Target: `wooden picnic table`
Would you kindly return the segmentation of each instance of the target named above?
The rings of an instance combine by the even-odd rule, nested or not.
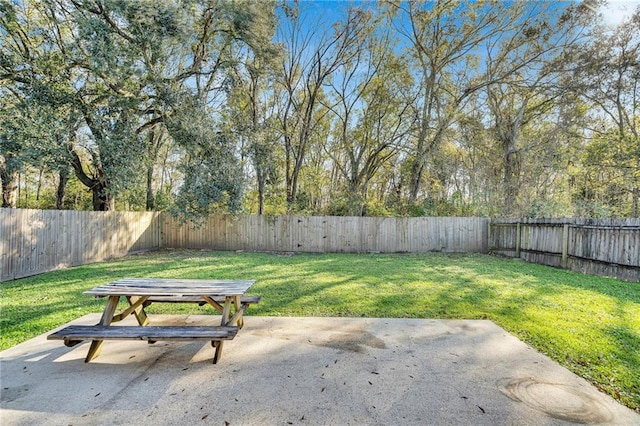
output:
[[[93,288],[83,294],[107,298],[106,306],[99,323],[94,326],[72,325],[48,336],[48,339],[63,339],[66,346],[73,346],[85,340],[93,340],[84,362],[88,362],[98,356],[104,340],[146,340],[150,343],[160,340],[210,340],[215,349],[213,362],[217,363],[221,356],[223,341],[233,339],[243,324],[243,315],[248,306],[261,300],[259,296],[244,296],[245,292],[254,284],[256,280],[214,280],[139,278],[126,278]],[[148,317],[144,308],[153,303],[196,303],[209,305],[221,313],[220,326],[150,326]],[[112,323],[123,320],[129,315],[134,315],[140,326],[113,326]],[[121,297],[125,297],[130,306],[120,313],[116,314],[117,307]]]

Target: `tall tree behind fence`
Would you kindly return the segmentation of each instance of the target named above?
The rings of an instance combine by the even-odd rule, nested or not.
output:
[[[160,248],[160,229],[158,225],[158,213],[134,212],[107,212],[0,209],[0,281],[10,280],[63,268],[95,262],[136,252]]]
[[[291,216],[243,216],[217,215],[209,218],[201,224],[181,226],[178,219],[163,215],[164,247],[205,248],[224,250],[279,251],[294,252],[382,252],[386,253],[409,252],[413,253],[434,251],[451,252],[487,252],[489,218],[431,217],[401,218],[361,217],[337,217],[333,216],[317,217]]]
[[[616,277],[628,281],[640,281],[640,219],[494,219],[491,224],[489,248],[492,252],[514,257],[519,257],[530,262],[554,266],[591,274]]]

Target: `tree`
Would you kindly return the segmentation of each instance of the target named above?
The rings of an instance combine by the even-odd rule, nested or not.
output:
[[[513,78],[516,73],[523,74],[527,68],[540,59],[540,54],[528,54],[524,56],[508,56],[507,52],[520,50],[529,43],[528,37],[522,37],[522,30],[544,6],[536,3],[517,2],[513,3],[493,2],[460,3],[453,1],[433,2],[405,2],[394,4],[390,11],[395,14],[399,33],[408,41],[417,77],[415,113],[417,122],[413,152],[409,158],[408,199],[411,204],[417,201],[430,157],[436,155],[443,140],[464,109],[471,96],[487,87]],[[492,67],[479,67],[479,60],[484,55],[493,55],[497,49],[500,53],[492,57]]]
[[[570,87],[560,84],[567,66],[565,56],[585,37],[590,11],[587,7],[570,5],[558,16],[557,6],[550,4],[537,5],[534,15],[527,17],[520,30],[510,35],[495,52],[489,50],[485,58],[487,79],[492,82],[486,86],[487,104],[496,138],[502,153],[502,196],[501,215],[511,216],[524,213],[516,204],[520,195],[523,156],[533,151],[545,140],[551,142],[554,138],[545,138],[543,129],[532,140],[522,141],[520,136],[528,125],[541,127],[544,117],[557,107]]]
[[[388,29],[382,29],[380,21],[370,18],[370,23],[364,28],[360,44],[353,47],[354,55],[338,67],[333,80],[328,83],[327,98],[323,102],[333,118],[332,138],[324,146],[326,154],[330,157],[346,185],[345,191],[347,203],[345,213],[352,215],[365,215],[369,184],[381,167],[398,153],[402,141],[408,133],[413,119],[408,112],[410,103],[408,92],[412,82],[405,63],[393,51],[396,46]]]
[[[168,0],[46,0],[0,3],[0,170],[4,205],[25,205],[26,195],[46,193],[51,206],[63,207],[66,186],[87,205],[83,191],[91,194],[93,209],[133,208],[171,210],[195,218],[220,209],[227,211],[250,205],[251,211],[351,214],[448,214],[531,215],[582,212],[594,215],[638,215],[640,200],[640,152],[638,132],[639,12],[615,29],[592,25],[588,4],[518,2],[396,1],[349,4],[326,20],[317,20],[314,5],[291,2],[278,3],[282,13],[275,14],[276,3],[248,1]]]
[[[267,185],[275,183],[277,175],[277,160],[275,155],[277,140],[277,136],[275,130],[274,91],[268,88],[275,77],[275,67],[281,55],[279,50],[271,46],[265,46],[265,51],[258,54],[251,50],[244,49],[234,71],[234,84],[227,101],[225,116],[231,125],[228,131],[239,139],[239,143],[242,147],[243,154],[248,156],[255,175],[258,204],[258,214],[262,215],[264,211]]]
[[[125,110],[130,101],[125,98],[115,99],[97,80],[96,75],[88,72],[91,64],[84,50],[84,39],[76,42],[74,35],[88,36],[82,24],[90,27],[95,21],[79,20],[79,10],[68,10],[65,5],[54,1],[31,4],[18,3],[5,5],[2,24],[6,30],[3,57],[7,60],[2,63],[5,78],[22,93],[22,102],[27,103],[31,109],[52,108],[54,116],[64,129],[61,137],[48,139],[49,153],[53,154],[53,161],[59,161],[60,182],[64,183],[67,167],[72,166],[78,178],[93,192],[95,210],[113,209],[113,204],[111,183],[118,182],[118,173],[127,160],[133,157],[120,155],[126,146],[133,155],[134,144],[127,143],[124,137],[130,138],[130,119]],[[91,138],[85,146],[94,162],[87,173],[77,152],[79,139]],[[78,115],[84,119],[87,131],[81,134],[75,133],[82,128],[75,122]],[[113,79],[118,80],[118,69],[113,68]],[[63,189],[59,186],[59,198],[63,198]]]
[[[43,94],[39,101],[60,108],[70,108],[82,117],[82,126],[77,127],[72,143],[68,144],[68,161],[81,181],[93,191],[95,210],[113,209],[114,197],[136,181],[147,156],[146,172],[157,157],[161,135],[168,135],[187,151],[185,161],[192,162],[204,144],[215,145],[221,142],[214,127],[206,132],[206,142],[180,138],[186,135],[205,135],[197,126],[183,109],[188,108],[191,113],[217,114],[227,92],[229,71],[236,60],[234,46],[242,45],[257,51],[269,44],[273,25],[273,5],[248,2],[219,2],[189,1],[185,3],[144,1],[135,2],[51,0],[33,5],[21,3],[7,5],[4,20],[11,60],[2,62],[5,78]],[[187,199],[210,203],[220,200],[206,200],[206,196],[220,192],[213,190]],[[201,172],[192,164],[185,164],[183,171],[190,173]],[[81,151],[85,151],[91,160],[89,165],[83,164]],[[183,182],[204,182],[200,178],[187,176]],[[200,185],[193,188],[183,187],[183,191],[204,190]],[[226,160],[238,163],[234,156],[224,156]],[[207,125],[216,125],[210,119]]]
[[[17,187],[17,176],[18,172],[22,167],[23,148],[17,141],[21,138],[18,135],[20,127],[18,126],[20,114],[15,105],[10,104],[11,97],[6,94],[0,94],[0,136],[0,180],[2,184],[2,202],[1,207],[15,207],[15,194]]]
[[[457,110],[466,97],[481,87],[475,67],[473,55],[483,42],[489,39],[506,26],[498,12],[505,13],[502,6],[482,6],[475,4],[459,5],[451,0],[436,3],[424,2],[397,3],[389,10],[397,15],[398,31],[407,41],[414,61],[418,84],[415,111],[418,126],[411,160],[409,183],[409,203],[415,203],[418,197],[428,158],[437,148],[441,141],[444,133],[451,123]],[[456,81],[451,79],[457,75]]]
[[[14,207],[17,184],[17,174],[36,161],[47,151],[52,151],[50,144],[56,142],[55,134],[60,130],[58,125],[60,121],[50,106],[39,104],[40,92],[34,89],[34,81],[39,88],[44,85],[34,79],[38,73],[33,71],[47,67],[56,67],[49,59],[48,37],[38,32],[34,32],[32,27],[38,27],[43,21],[36,7],[21,4],[22,10],[12,3],[0,3],[0,34],[2,38],[0,45],[0,121],[0,175],[3,191],[2,207]]]
[[[581,191],[587,200],[594,198],[597,193],[602,193],[601,199],[612,213],[619,216],[640,216],[640,36],[640,7],[632,15],[616,27],[595,26],[588,42],[576,49],[574,53],[575,69],[572,80],[574,89],[579,96],[594,107],[592,111],[592,120],[597,124],[590,129],[591,138],[585,158],[585,166],[590,179]]]
[[[240,209],[244,180],[242,170],[235,154],[235,146],[229,139],[227,134],[216,130],[216,125],[210,110],[202,109],[196,100],[184,98],[180,103],[185,107],[179,111],[175,110],[167,124],[168,133],[185,148],[185,155],[178,168],[182,173],[184,182],[175,198],[176,211],[191,219],[197,219],[208,216],[218,206],[226,206],[233,211]]]
[[[352,58],[367,16],[360,8],[350,8],[344,22],[335,22],[331,32],[319,30],[321,22],[307,25],[297,5],[293,7],[284,6],[286,21],[282,24],[280,37],[283,41],[285,52],[280,68],[279,82],[282,86],[278,119],[284,143],[286,192],[288,209],[292,209],[297,197],[300,173],[315,130],[326,116],[328,110],[321,108],[324,95],[323,87],[340,66]]]

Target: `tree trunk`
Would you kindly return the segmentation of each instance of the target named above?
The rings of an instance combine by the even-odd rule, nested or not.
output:
[[[55,207],[58,211],[64,208],[66,185],[68,181],[69,177],[69,170],[65,168],[59,171],[59,179],[57,187],[56,196]]]
[[[515,147],[515,141],[503,141],[504,147],[504,173],[503,177],[504,199],[504,205],[502,214],[506,216],[510,216],[516,213],[516,201],[519,194],[519,159],[518,153]]]
[[[293,202],[292,193],[292,184],[291,161],[292,156],[291,153],[292,149],[291,138],[286,132],[287,130],[286,123],[284,127],[285,153],[285,179],[286,193],[287,211],[290,212],[292,207]]]
[[[15,208],[15,194],[18,186],[17,181],[17,175],[14,173],[7,173],[3,168],[0,172],[0,177],[2,181],[2,207],[11,208]]]
[[[419,158],[414,158],[411,168],[410,180],[409,185],[409,196],[408,200],[409,204],[414,204],[416,203],[421,184],[425,163],[423,159]]]
[[[37,206],[40,207],[40,199],[42,187],[42,180],[44,172],[44,170],[42,167],[39,171],[38,181],[37,183],[36,200]]]
[[[14,163],[14,157],[10,154],[5,154],[0,157],[0,180],[2,184],[2,203],[1,207],[11,208],[15,208],[15,199],[16,191],[18,188],[18,176],[15,167],[11,167]]]
[[[93,210],[96,211],[111,211],[115,210],[115,201],[113,197],[107,194],[105,190],[106,186],[96,181],[96,184],[91,188],[92,192]]]
[[[256,173],[256,181],[258,193],[258,215],[262,215],[264,210],[264,202],[268,171],[268,165],[267,164],[270,160],[267,155],[268,150],[258,143],[259,142],[254,141],[252,156]]]
[[[265,180],[264,173],[260,170],[258,170],[257,175],[258,197],[258,215],[262,215],[264,208],[265,186]]]
[[[92,191],[93,211],[109,211],[115,209],[115,201],[111,195],[107,192],[108,186],[106,180],[102,179],[89,177],[85,172],[80,159],[76,152],[72,148],[68,151],[71,157],[71,164],[74,170],[76,177],[87,187]]]
[[[419,145],[416,151],[416,155],[412,165],[409,185],[409,203],[414,204],[416,203],[421,186],[422,180],[427,162],[427,158],[434,152],[441,142],[445,127],[441,122],[437,127],[436,132],[430,140],[427,140],[427,128],[421,129],[419,140]]]
[[[146,211],[153,211],[155,208],[155,199],[152,186],[153,176],[153,165],[148,165],[147,168],[146,196]]]
[[[425,143],[427,138],[428,128],[430,123],[431,109],[430,94],[431,96],[433,83],[433,72],[431,76],[428,80],[430,85],[425,88],[425,98],[421,110],[420,125],[417,141],[417,145],[414,158],[411,167],[409,187],[409,198],[408,200],[410,204],[415,204],[420,189],[425,163],[426,152],[425,151]]]

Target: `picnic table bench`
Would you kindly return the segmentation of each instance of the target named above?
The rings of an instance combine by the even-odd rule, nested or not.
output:
[[[84,293],[98,297],[109,297],[100,322],[96,325],[70,325],[48,336],[50,340],[64,340],[65,345],[70,347],[87,340],[93,340],[84,362],[89,362],[98,355],[104,340],[145,340],[151,343],[161,340],[181,341],[200,340],[209,340],[215,349],[213,363],[217,363],[221,356],[223,341],[233,339],[243,325],[243,314],[250,305],[261,302],[260,296],[244,296],[244,292],[256,281],[185,280],[167,279],[128,278],[97,287]],[[153,303],[194,303],[211,306],[222,314],[220,326],[177,326],[171,325],[149,326],[149,319],[144,309]],[[134,314],[140,326],[114,326],[110,324],[121,320]],[[119,300],[124,295],[130,306],[117,315],[115,313]]]

